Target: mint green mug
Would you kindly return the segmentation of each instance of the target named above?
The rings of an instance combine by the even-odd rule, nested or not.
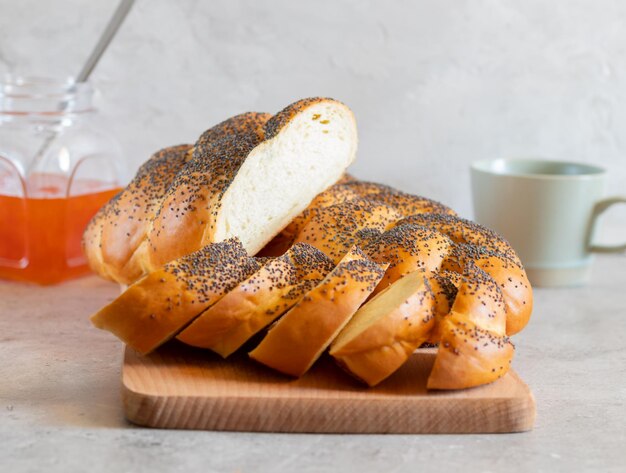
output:
[[[550,287],[583,285],[588,282],[593,252],[621,252],[626,250],[626,245],[604,246],[593,243],[598,216],[615,203],[626,203],[626,197],[605,198],[607,174],[603,168],[586,164],[532,159],[498,159],[473,163],[471,167],[472,191],[475,217],[478,222],[498,232],[508,240],[519,255],[525,266],[529,279],[533,285]]]

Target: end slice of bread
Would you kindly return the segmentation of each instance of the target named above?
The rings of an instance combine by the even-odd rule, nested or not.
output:
[[[403,277],[361,307],[331,345],[330,353],[341,366],[352,375],[371,386],[376,385],[389,376],[406,362],[415,349],[425,342],[434,324],[434,296],[428,282],[422,271],[415,271]]]

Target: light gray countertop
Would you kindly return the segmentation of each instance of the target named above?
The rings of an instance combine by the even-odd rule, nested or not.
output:
[[[612,471],[626,472],[626,256],[598,257],[592,284],[583,288],[553,290],[537,289],[534,315],[527,329],[515,339],[518,351],[513,366],[534,391],[538,410],[535,431],[521,434],[491,435],[341,435],[267,434],[152,430],[130,426],[123,418],[120,391],[122,344],[112,336],[91,327],[87,315],[115,296],[118,287],[91,277],[54,287],[40,287],[0,282],[0,472],[42,471],[51,472],[114,471],[294,472],[349,471],[395,472],[460,468],[464,471]]]

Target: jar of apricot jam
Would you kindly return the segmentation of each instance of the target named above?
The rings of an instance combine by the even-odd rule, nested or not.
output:
[[[0,278],[44,284],[52,284],[89,273],[81,247],[81,236],[88,222],[98,209],[119,191],[124,178],[122,156],[118,143],[107,131],[92,104],[94,90],[89,83],[76,83],[71,80],[9,77],[0,82]]]

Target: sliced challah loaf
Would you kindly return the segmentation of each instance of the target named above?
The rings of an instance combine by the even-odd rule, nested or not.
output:
[[[318,284],[333,268],[332,262],[322,252],[307,244],[296,244],[282,256],[269,261],[247,279],[243,281],[198,317],[176,337],[181,341],[192,346],[211,349],[225,358],[241,347],[245,342],[280,316],[291,307],[296,304],[303,294]]]

